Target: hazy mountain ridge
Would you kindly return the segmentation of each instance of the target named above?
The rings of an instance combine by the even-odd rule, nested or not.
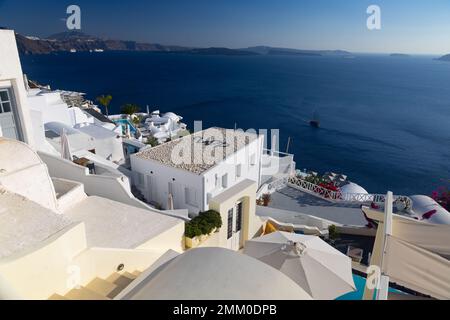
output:
[[[442,57],[436,59],[436,60],[450,62],[450,54],[448,54],[441,56]]]
[[[403,58],[412,57],[409,54],[399,53],[391,53],[390,56],[391,57]]]
[[[137,51],[160,52],[185,53],[208,55],[228,55],[232,56],[263,55],[290,55],[313,56],[338,55],[346,56],[351,54],[349,52],[340,50],[303,50],[284,48],[280,48],[264,46],[252,47],[241,49],[233,49],[221,47],[200,48],[196,48],[171,45],[164,45],[152,43],[144,43],[132,41],[105,39],[89,35],[79,31],[71,31],[54,34],[43,39],[35,37],[28,37],[16,33],[18,49],[21,54],[47,54],[59,52],[69,52],[72,50],[79,52],[87,52],[100,49],[104,51]]]
[[[316,56],[339,55],[344,56],[351,55],[351,53],[347,51],[341,50],[306,50],[287,48],[278,47],[262,46],[254,46],[256,47],[251,47],[239,50],[243,50],[257,53],[263,55],[295,55]]]

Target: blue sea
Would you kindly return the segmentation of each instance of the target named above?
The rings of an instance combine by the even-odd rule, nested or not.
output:
[[[288,136],[292,139],[289,152],[294,153],[298,169],[308,168],[319,172],[331,171],[347,174],[350,179],[373,193],[385,193],[388,189],[397,194],[429,194],[439,186],[450,185],[450,63],[438,61],[428,56],[397,58],[379,55],[357,55],[352,58],[332,57],[264,56],[211,56],[180,54],[132,52],[106,52],[27,56],[22,57],[22,68],[29,77],[54,88],[85,92],[90,100],[101,94],[112,94],[113,99],[110,113],[118,113],[123,103],[138,103],[144,112],[146,107],[179,113],[191,129],[195,120],[203,120],[203,127],[215,126],[247,128],[264,129],[281,129],[281,151],[285,151]],[[307,122],[316,110],[322,123],[320,129],[311,128]]]

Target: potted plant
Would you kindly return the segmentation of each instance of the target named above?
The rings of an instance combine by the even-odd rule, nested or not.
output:
[[[262,195],[263,206],[267,206],[266,207],[270,204],[271,200],[271,195],[268,193],[266,193]]]
[[[218,230],[222,225],[222,220],[220,215],[218,212],[211,210],[201,213],[185,224],[185,241],[186,247],[190,248],[194,248],[207,239],[210,235]]]

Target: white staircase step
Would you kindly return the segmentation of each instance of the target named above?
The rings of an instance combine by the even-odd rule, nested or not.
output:
[[[89,283],[85,286],[88,289],[108,298],[114,298],[122,289],[122,288],[106,280],[99,278],[95,278]]]
[[[73,289],[66,294],[65,297],[71,300],[109,300],[109,298],[105,296],[98,294],[98,293],[86,288],[87,287],[82,287],[78,289]]]
[[[110,275],[106,280],[109,282],[113,283],[113,284],[122,288],[124,288],[130,284],[136,277],[136,276],[128,272],[118,273],[116,272]]]
[[[131,273],[136,277],[138,277],[142,272],[138,270],[136,270],[133,272]]]

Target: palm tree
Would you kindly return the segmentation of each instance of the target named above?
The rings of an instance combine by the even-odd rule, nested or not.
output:
[[[133,104],[130,103],[123,105],[121,111],[124,114],[130,115],[131,116],[136,113],[139,112],[140,109],[138,105],[137,104]]]
[[[97,100],[105,109],[107,117],[108,115],[108,107],[112,99],[112,96],[110,95],[101,95],[96,98],[96,102]]]

